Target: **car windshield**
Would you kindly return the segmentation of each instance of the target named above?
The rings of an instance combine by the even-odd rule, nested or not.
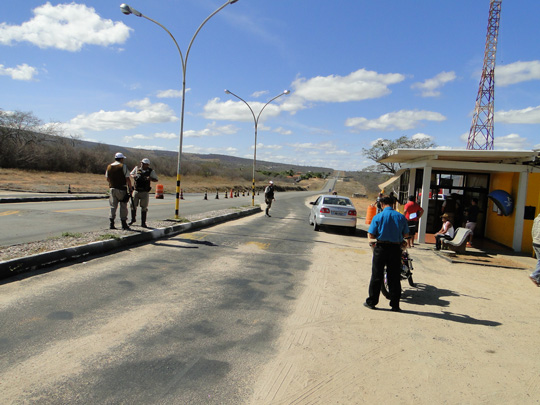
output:
[[[332,205],[340,205],[345,206],[352,205],[350,200],[346,198],[332,197],[325,197],[323,201],[323,204]]]

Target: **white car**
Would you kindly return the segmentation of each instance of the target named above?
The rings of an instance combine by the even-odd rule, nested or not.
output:
[[[328,226],[347,227],[352,235],[356,232],[357,212],[351,200],[347,197],[336,195],[320,195],[315,202],[309,202],[312,206],[309,218],[309,224],[313,226],[315,231],[319,231],[321,226]]]

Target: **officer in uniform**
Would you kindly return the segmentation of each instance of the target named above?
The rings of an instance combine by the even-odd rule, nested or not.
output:
[[[120,203],[120,216],[122,225],[122,229],[126,230],[130,229],[127,223],[128,212],[127,203],[132,191],[132,187],[129,170],[124,163],[125,156],[120,152],[115,154],[115,162],[108,165],[105,175],[109,184],[110,224],[110,229],[116,229],[114,224],[118,206]]]
[[[272,202],[276,200],[274,194],[275,190],[273,181],[269,181],[269,185],[265,188],[264,193],[265,200],[266,206],[265,214],[266,216],[270,217],[272,216],[268,213],[272,205]]]
[[[386,196],[381,199],[382,212],[376,215],[373,219],[368,230],[368,238],[373,249],[372,270],[372,274],[369,286],[369,295],[364,304],[364,306],[374,310],[379,301],[380,292],[385,266],[387,270],[387,279],[390,297],[390,305],[393,311],[400,311],[401,286],[400,282],[401,260],[401,248],[404,238],[408,238],[409,232],[407,221],[404,215],[396,211],[392,208],[393,200],[390,196]]]
[[[131,219],[130,226],[136,222],[136,216],[137,206],[141,206],[141,227],[147,227],[146,223],[149,200],[149,193],[151,189],[151,182],[157,182],[158,178],[154,170],[150,166],[150,160],[147,158],[143,158],[141,162],[140,166],[136,166],[131,172],[131,176],[135,182],[135,191],[133,197],[131,211]]]

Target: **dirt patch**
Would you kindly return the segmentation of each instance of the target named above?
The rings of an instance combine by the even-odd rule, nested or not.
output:
[[[462,263],[480,265],[513,269],[528,269],[527,265],[521,263],[517,260],[513,260],[507,256],[504,256],[482,252],[469,252],[464,254],[456,253],[457,254],[452,253],[440,252],[439,255],[452,263]]]
[[[312,265],[307,274],[303,292],[297,301],[294,312],[287,320],[281,337],[275,346],[276,355],[265,367],[254,389],[252,404],[362,404],[367,403],[396,404],[507,404],[538,404],[540,366],[537,361],[540,351],[535,345],[538,333],[540,294],[528,279],[526,271],[446,262],[431,249],[413,249],[415,289],[402,282],[403,291],[400,313],[391,312],[388,302],[382,295],[376,310],[364,308],[371,271],[371,252],[365,239],[320,232],[312,258]]]

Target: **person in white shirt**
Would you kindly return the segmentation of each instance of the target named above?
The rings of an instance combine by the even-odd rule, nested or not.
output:
[[[450,222],[448,214],[444,214],[441,216],[443,223],[442,228],[435,234],[436,244],[436,250],[440,250],[442,246],[442,239],[451,240],[454,238],[454,228],[451,222]]]

